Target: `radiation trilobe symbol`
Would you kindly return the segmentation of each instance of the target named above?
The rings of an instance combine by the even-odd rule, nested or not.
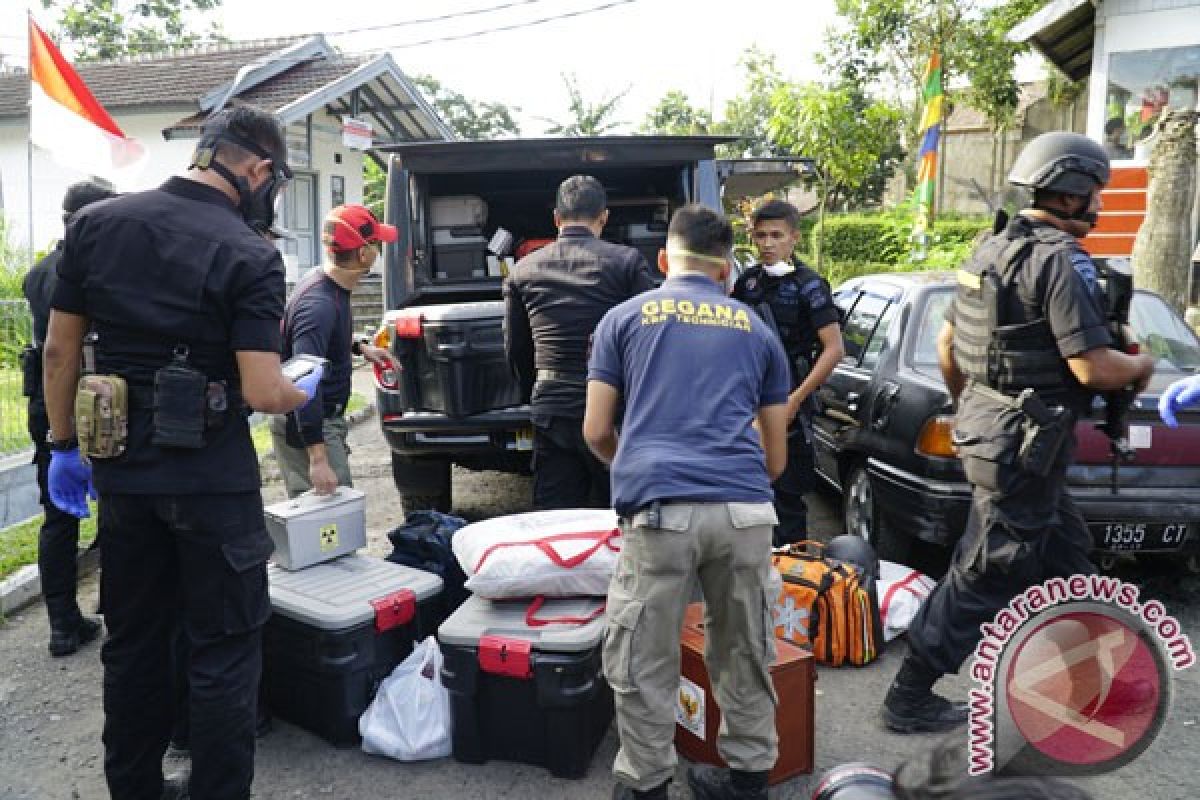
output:
[[[323,552],[335,549],[338,545],[338,530],[336,524],[329,524],[321,527],[319,534],[319,538],[320,550]]]

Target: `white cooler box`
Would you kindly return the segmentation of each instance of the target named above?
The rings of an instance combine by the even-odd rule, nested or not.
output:
[[[331,495],[319,496],[312,492],[263,508],[268,532],[276,548],[271,559],[279,566],[288,570],[297,570],[351,553],[366,546],[365,505],[365,492],[348,487],[340,487]]]

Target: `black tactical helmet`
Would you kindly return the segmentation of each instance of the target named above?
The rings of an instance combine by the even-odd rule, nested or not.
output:
[[[895,800],[898,795],[894,792],[892,778],[888,773],[873,765],[865,763],[852,763],[835,767],[824,774],[812,796],[813,800]]]
[[[843,534],[834,538],[826,545],[823,555],[828,558],[843,562],[850,563],[860,567],[865,574],[872,578],[878,578],[880,574],[880,566],[878,557],[871,545],[860,536],[852,534]]]
[[[1027,144],[1015,161],[1007,179],[1013,185],[1083,196],[1107,184],[1110,176],[1109,157],[1101,145],[1084,135],[1060,131],[1041,134]]]
[[[63,200],[62,207],[67,217],[92,203],[117,196],[111,187],[94,180],[83,180],[75,183],[68,187]]]

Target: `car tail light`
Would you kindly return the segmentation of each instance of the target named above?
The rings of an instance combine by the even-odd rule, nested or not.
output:
[[[423,330],[423,316],[414,312],[413,314],[402,314],[395,318],[394,325],[397,338],[410,339],[422,338]]]
[[[954,423],[954,416],[936,416],[928,419],[921,429],[917,442],[916,451],[920,454],[928,456],[956,458],[957,454],[952,444],[952,434]]]

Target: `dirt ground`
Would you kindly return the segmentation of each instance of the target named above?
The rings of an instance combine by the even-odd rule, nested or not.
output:
[[[51,659],[45,649],[48,633],[44,610],[35,604],[0,625],[0,800],[89,800],[107,797],[102,772],[100,667],[96,643],[69,659]],[[338,749],[302,730],[276,720],[274,731],[260,742],[256,765],[255,798],[353,798],[360,800],[407,798],[560,798],[598,800],[611,796],[610,768],[617,744],[611,730],[594,757],[589,774],[582,781],[559,781],[537,767],[495,762],[475,767],[450,760],[404,765],[350,749]],[[816,774],[844,762],[866,760],[890,768],[934,745],[932,736],[899,736],[884,731],[878,713],[880,702],[905,650],[903,642],[891,646],[876,663],[861,669],[820,669],[816,703]],[[1200,670],[1178,673],[1172,710],[1157,740],[1141,758],[1117,772],[1081,782],[1100,799],[1182,800],[1200,797],[1200,724]],[[369,551],[382,556],[391,551],[384,534],[401,521],[385,446],[373,417],[351,432],[352,464],[356,485],[368,494]],[[471,519],[528,509],[529,479],[492,473],[455,472],[456,513]],[[1200,580],[1173,575],[1150,577],[1142,575],[1195,639],[1200,626]],[[838,532],[835,499],[822,494],[815,496],[814,529],[830,535]],[[772,790],[773,799],[801,800],[810,796],[816,777],[803,776]],[[938,687],[951,697],[965,698],[969,684],[960,676],[944,680]],[[96,578],[82,580],[80,595],[84,608],[95,608]],[[275,482],[263,490],[267,503],[283,497],[282,488]],[[672,786],[672,797],[687,797],[681,776]]]

